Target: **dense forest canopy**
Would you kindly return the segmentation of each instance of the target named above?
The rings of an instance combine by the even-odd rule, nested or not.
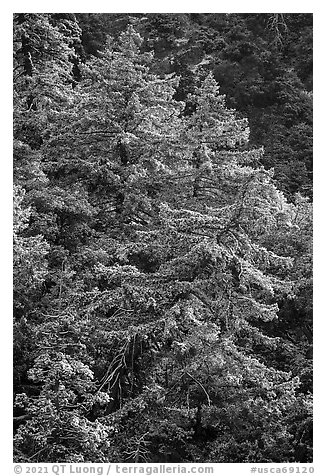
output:
[[[311,462],[312,454],[312,14],[53,14],[14,14],[14,453],[19,462]]]

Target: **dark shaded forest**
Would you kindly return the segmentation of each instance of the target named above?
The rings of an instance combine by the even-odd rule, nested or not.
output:
[[[257,462],[312,462],[312,14],[92,14],[14,13],[14,213],[13,270],[14,292],[14,458],[16,462],[234,463]]]

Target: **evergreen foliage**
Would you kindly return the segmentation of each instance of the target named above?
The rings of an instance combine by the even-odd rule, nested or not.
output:
[[[165,43],[154,44],[154,52],[148,52],[149,34],[144,41],[138,31],[148,18],[110,17],[117,34],[122,22],[133,23],[102,46],[105,28],[82,53],[79,41],[90,41],[92,29],[108,18],[94,15],[21,14],[15,16],[15,124],[14,307],[15,460],[25,462],[303,462],[312,461],[311,432],[311,201],[299,193],[289,201],[277,187],[273,170],[264,169],[264,148],[250,146],[249,122],[229,107],[212,72],[200,70],[187,94],[179,89],[184,78],[159,69],[161,48],[179,49],[181,33],[193,23],[234,22],[239,35],[237,41],[224,36],[234,49],[246,47],[237,18],[155,15],[149,18],[152,31],[165,31]],[[219,37],[204,45],[214,51]]]
[[[290,198],[297,192],[312,197],[312,14],[211,14],[99,14],[77,15],[85,35],[82,40],[86,52],[98,54],[104,46],[104,32],[117,36],[130,21],[145,39],[142,49],[155,52],[154,70],[158,73],[176,73],[181,77],[176,93],[176,99],[185,100],[187,95],[208,72],[212,71],[221,88],[222,93],[227,95],[227,104],[249,119],[251,133],[250,142],[252,147],[265,146],[263,162],[267,168],[274,167],[278,187]]]

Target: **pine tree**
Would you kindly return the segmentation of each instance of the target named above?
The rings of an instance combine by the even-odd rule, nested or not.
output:
[[[140,401],[144,402],[143,418],[156,424],[140,425],[139,416],[129,427],[129,438],[136,442],[146,438],[141,454],[129,446],[129,455],[150,459],[150,448],[160,446],[159,457],[173,462],[177,458],[191,458],[187,442],[191,441],[198,452],[201,445],[201,438],[209,438],[213,441],[204,457],[214,461],[281,461],[289,451],[290,430],[282,428],[287,412],[294,406],[299,380],[268,366],[258,348],[262,346],[272,352],[278,348],[278,339],[264,334],[260,323],[277,319],[277,298],[291,291],[291,284],[282,279],[291,265],[291,258],[278,255],[260,244],[260,240],[266,230],[285,227],[290,216],[286,211],[285,199],[271,182],[271,174],[261,168],[251,166],[261,157],[261,151],[237,150],[246,144],[248,133],[245,121],[236,120],[234,112],[227,110],[213,78],[209,76],[198,91],[195,112],[189,119],[184,134],[184,162],[188,162],[186,178],[178,172],[173,178],[176,184],[166,189],[157,224],[152,230],[139,230],[139,244],[143,255],[153,254],[150,260],[158,263],[155,272],[148,273],[117,266],[105,269],[109,286],[108,305],[122,303],[131,315],[125,318],[130,333],[130,324],[137,325],[137,336],[127,338],[123,362],[109,373],[105,383],[121,405],[126,397],[127,402],[118,413],[122,427],[130,417],[134,408],[139,410]],[[138,361],[146,361],[146,393],[131,383],[136,367],[145,374]],[[128,403],[129,385],[140,395]],[[268,445],[265,440],[265,428],[271,428]],[[180,447],[178,456],[172,450],[177,440]],[[157,413],[164,416],[157,431]],[[116,395],[114,389],[119,384],[123,392]],[[141,339],[144,356],[138,355]],[[133,361],[128,342],[133,342]],[[117,421],[114,413],[107,421]],[[114,306],[112,318],[117,316]],[[118,445],[123,446],[117,434]],[[117,315],[125,314],[121,308]],[[203,452],[198,458],[203,461]]]
[[[296,289],[290,279],[293,254],[284,243],[298,225],[295,210],[273,184],[273,173],[261,167],[262,151],[248,148],[249,130],[246,120],[238,118],[236,112],[228,108],[212,75],[208,75],[187,100],[191,107],[184,116],[184,103],[174,100],[178,79],[151,73],[152,55],[141,52],[139,35],[131,27],[115,41],[109,39],[105,51],[84,66],[80,83],[68,86],[59,107],[47,110],[48,130],[37,153],[42,157],[43,188],[35,185],[29,195],[38,218],[29,226],[29,236],[43,234],[50,246],[47,275],[34,320],[20,324],[17,341],[28,335],[29,362],[18,382],[19,390],[16,400],[17,417],[25,417],[15,436],[16,453],[33,461],[73,461],[178,462],[182,461],[243,462],[297,461],[296,444],[308,430],[311,407],[309,397],[300,392],[300,378],[277,366],[269,356],[284,350],[278,337],[267,331],[279,317],[278,302],[290,299]],[[34,255],[43,257],[47,246],[41,237],[33,239]],[[42,266],[33,279],[39,285],[45,272]],[[22,168],[21,183],[34,181]],[[307,428],[298,430],[297,420],[303,416]]]

